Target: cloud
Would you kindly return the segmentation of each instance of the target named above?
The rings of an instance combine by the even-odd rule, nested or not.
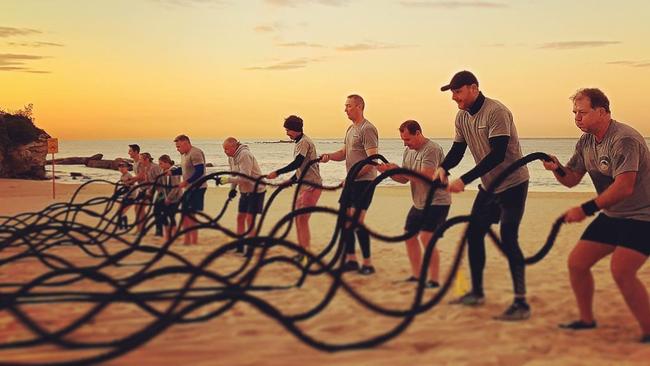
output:
[[[389,44],[383,43],[370,42],[368,43],[360,43],[345,45],[336,48],[337,51],[347,52],[362,51],[374,50],[387,49],[395,49],[400,48],[411,47],[412,46],[404,45]]]
[[[323,60],[322,58],[297,58],[299,59],[288,60],[265,66],[259,66],[244,68],[247,70],[260,70],[269,71],[288,70],[304,68],[313,63],[319,62]]]
[[[4,37],[19,36],[35,34],[41,34],[42,32],[38,30],[26,28],[22,28],[6,27],[0,26],[0,37]]]
[[[539,48],[544,49],[566,50],[588,48],[593,48],[619,44],[623,43],[620,41],[566,41],[564,42],[551,42],[542,44]]]
[[[437,8],[448,9],[471,8],[505,8],[509,5],[502,3],[486,1],[418,1],[404,0],[400,2],[402,6],[413,8]]]
[[[305,41],[301,42],[295,42],[283,43],[277,44],[277,46],[282,47],[294,47],[298,48],[302,47],[309,48],[321,48],[326,47],[320,44],[319,44],[304,42]]]
[[[35,60],[39,60],[47,58],[47,56],[32,55],[18,54],[0,54],[0,71],[19,71],[32,72],[45,73],[40,71],[31,69],[32,68],[27,67],[27,62]]]
[[[272,25],[259,25],[254,28],[254,31],[260,33],[269,33],[274,32],[278,30],[278,28]]]
[[[204,5],[223,5],[228,3],[224,0],[151,0],[163,5],[167,5],[185,7],[190,7]]]
[[[350,0],[265,0],[266,3],[276,6],[283,7],[295,7],[299,5],[314,3],[330,6],[343,6],[348,4]]]
[[[624,60],[620,60],[618,61],[611,61],[606,63],[606,64],[615,65],[619,65],[638,68],[643,68],[650,67],[650,62],[648,61],[636,61]]]
[[[47,42],[7,42],[7,45],[11,46],[22,47],[28,47],[37,48],[50,46],[55,47],[63,47],[64,45],[59,43]]]

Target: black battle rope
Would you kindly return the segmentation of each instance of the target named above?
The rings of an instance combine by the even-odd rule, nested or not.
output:
[[[477,217],[477,208],[490,201],[476,203],[470,215],[452,217],[435,231],[423,254],[423,263],[428,263],[437,242],[450,227],[469,222],[461,236],[448,273],[437,292],[425,300],[425,283],[427,266],[423,266],[412,301],[407,309],[392,309],[376,304],[360,294],[343,279],[342,265],[345,251],[341,233],[344,228],[366,230],[371,237],[390,243],[400,242],[415,234],[415,230],[394,236],[379,233],[359,221],[360,211],[356,209],[352,216],[346,214],[356,198],[350,195],[351,184],[363,167],[377,160],[388,162],[382,155],[374,155],[354,165],[346,177],[339,210],[319,206],[295,209],[299,191],[304,186],[334,191],[340,187],[325,187],[304,180],[304,173],[297,179],[290,212],[278,220],[266,235],[250,236],[252,229],[258,235],[276,197],[292,184],[274,184],[233,172],[219,172],[207,175],[186,190],[175,213],[181,215],[176,233],[169,240],[158,246],[144,244],[145,235],[154,225],[152,197],[137,203],[142,206],[143,218],[118,229],[119,216],[135,189],[114,184],[114,195],[75,202],[86,186],[97,183],[112,183],[104,181],[89,181],[79,187],[68,203],[53,204],[38,212],[0,218],[0,270],[28,261],[37,260],[47,271],[24,283],[0,283],[0,311],[7,311],[32,333],[32,338],[1,342],[0,350],[35,347],[49,344],[68,349],[96,350],[97,354],[47,364],[52,365],[75,365],[101,362],[116,358],[144,344],[174,324],[207,321],[227,312],[238,302],[247,303],[276,321],[301,341],[319,350],[334,351],[375,347],[401,334],[417,315],[435,307],[447,293],[460,266],[470,225]],[[189,212],[186,199],[204,182],[218,179],[222,175],[238,176],[253,182],[255,191],[260,184],[276,187],[267,201],[258,222],[239,236],[219,223],[232,199],[228,198],[216,216]],[[369,311],[400,320],[392,329],[366,339],[345,343],[334,343],[318,340],[301,329],[299,323],[318,315],[331,302],[340,289]],[[132,304],[152,320],[134,333],[104,341],[73,338],[75,331],[89,325],[108,307],[123,303]],[[312,253],[286,239],[296,216],[314,213],[335,215],[337,219],[330,241],[320,253]],[[310,277],[324,275],[332,281],[317,304],[296,313],[287,313],[255,294],[271,291],[297,291]],[[190,230],[211,230],[223,233],[233,240],[214,248],[198,265],[171,249],[171,243]],[[46,329],[20,307],[25,305],[46,304],[50,307],[60,303],[85,303],[90,305],[89,310],[63,327],[53,330]],[[429,187],[425,210],[430,207],[435,189],[441,188],[440,184],[417,172],[399,168],[381,173],[362,195],[370,194],[380,182],[394,175],[402,175],[425,182]],[[242,243],[251,246],[260,255],[247,257],[237,269],[224,273],[214,263]],[[255,284],[266,278],[260,273],[277,264],[287,265],[299,274],[296,282],[276,285]],[[489,198],[496,186],[518,168],[535,160],[550,160],[547,154],[533,153],[517,161],[500,174],[487,192]],[[526,264],[537,263],[550,251],[563,221],[561,217],[555,223],[545,243],[537,253],[525,259]],[[59,247],[77,248],[94,263],[80,267],[56,253]],[[278,248],[307,257],[306,265],[294,261],[289,255],[270,255],[271,248]],[[110,287],[107,291],[83,291],[65,288],[79,283],[96,283],[101,288]],[[193,214],[198,226],[186,230],[181,227],[182,217]],[[136,189],[153,191],[165,187],[157,182],[141,184]],[[152,280],[166,285],[155,290],[142,290],[141,286]],[[489,229],[490,236],[500,249],[500,239]],[[144,226],[141,232],[126,235],[139,225]],[[123,268],[119,277],[111,274],[113,268]],[[185,279],[180,287],[171,287],[180,277]],[[0,365],[21,363],[0,361]]]

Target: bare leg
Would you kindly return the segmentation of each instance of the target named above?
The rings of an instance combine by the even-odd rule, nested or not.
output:
[[[193,218],[189,216],[185,216],[184,218],[183,216],[183,227],[186,231],[184,235],[184,245],[190,245],[194,243],[192,241],[194,237],[193,235],[194,231],[193,229],[195,225]]]
[[[236,220],[237,224],[237,235],[241,236],[245,233],[246,229],[245,223],[246,215],[245,213],[238,213]]]
[[[295,221],[298,240],[299,245],[306,250],[309,250],[310,244],[310,234],[309,221],[310,215],[306,214],[302,215],[296,217]]]
[[[369,255],[366,259],[365,255],[363,259],[363,264],[367,266],[372,266],[372,263],[371,258]],[[359,217],[359,223],[362,224],[364,223],[365,218],[366,214],[366,210],[362,210]],[[361,242],[361,240],[359,240],[360,242],[360,246],[362,249],[363,252],[363,247],[364,243]],[[370,248],[367,248],[368,252],[369,252]],[[367,245],[369,246],[369,241]]]
[[[440,256],[439,251],[436,246],[433,251],[429,264],[429,279],[435,282],[439,282],[439,276]],[[433,235],[433,232],[425,231],[420,231],[419,238],[424,251],[426,251],[427,246]]]
[[[198,242],[198,229],[195,229],[190,232],[191,243],[193,244],[197,244]],[[196,227],[198,223],[197,222],[194,216],[190,216],[191,223],[192,227]]]
[[[145,204],[144,202],[136,205],[136,213],[137,229],[139,233],[142,233],[144,229],[145,224],[144,220],[145,216]]]
[[[611,272],[630,310],[638,322],[644,335],[650,335],[650,302],[648,297],[648,293],[644,285],[637,276],[638,271],[646,261],[648,257],[642,253],[625,247],[617,247],[614,251],[611,261]]]
[[[414,277],[419,279],[421,267],[421,259],[422,261],[421,255],[420,244],[416,234],[410,238],[406,240],[406,249],[410,264],[413,278]]]
[[[568,264],[571,284],[577,303],[580,314],[580,320],[586,323],[594,323],[593,306],[594,282],[591,271],[591,267],[601,259],[613,252],[615,247],[611,245],[589,241],[580,240],[574,248],[568,258]]]
[[[357,260],[355,252],[351,252],[353,253],[347,253],[346,257],[346,261],[352,261],[356,262]],[[347,211],[347,213],[350,218],[354,216],[355,209],[350,207]],[[347,229],[349,229],[351,225],[350,222],[346,222],[345,227]],[[351,240],[354,240],[354,235],[353,233],[349,233],[351,236]]]

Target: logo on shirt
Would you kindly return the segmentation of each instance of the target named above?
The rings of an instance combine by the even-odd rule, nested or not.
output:
[[[603,173],[607,173],[609,170],[611,163],[609,157],[605,156],[601,156],[599,159],[599,170]]]

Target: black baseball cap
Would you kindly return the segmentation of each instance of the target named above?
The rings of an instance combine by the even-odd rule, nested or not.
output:
[[[465,85],[470,85],[474,84],[479,85],[479,83],[475,75],[468,71],[464,70],[455,74],[452,78],[448,85],[441,87],[441,91],[446,91],[452,89],[458,89]]]

